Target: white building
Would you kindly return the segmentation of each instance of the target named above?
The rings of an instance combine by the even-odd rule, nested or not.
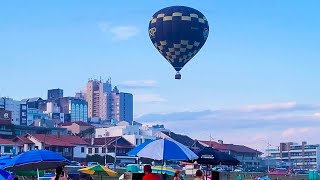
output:
[[[270,150],[270,159],[280,160],[284,162],[286,162],[293,165],[293,168],[302,169],[320,169],[320,145],[318,144],[307,144],[307,142],[302,142],[302,144],[301,144],[290,142],[286,143],[280,143],[280,146],[276,149]]]
[[[122,121],[115,126],[108,127],[98,128],[95,129],[95,137],[97,138],[108,137],[121,136],[134,145],[139,145],[149,140],[153,140],[156,139],[156,134],[161,131],[168,131],[162,126],[153,126],[151,127],[147,126],[143,126],[140,124],[133,124],[133,125],[125,121]]]
[[[16,125],[20,125],[20,107],[21,101],[17,101],[10,98],[2,97],[0,99],[0,109],[10,111],[12,112],[12,116],[11,123]]]

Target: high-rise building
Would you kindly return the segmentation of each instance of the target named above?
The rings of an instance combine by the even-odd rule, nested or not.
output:
[[[57,89],[52,89],[48,90],[48,95],[47,99],[50,101],[51,100],[55,100],[63,97],[63,89],[59,89],[59,88]]]
[[[131,122],[133,121],[133,95],[130,93],[126,93],[120,92],[119,95],[119,112],[117,109],[118,117],[117,119],[120,121],[124,121]]]
[[[101,99],[103,103],[101,106],[101,119],[110,120],[124,121],[131,122],[133,121],[133,95],[129,93],[125,93],[121,92],[120,93],[116,86],[111,93],[106,94],[105,93]]]
[[[101,118],[102,116],[100,112],[101,112],[101,108],[100,107],[104,104],[102,100],[102,96],[103,97],[105,93],[107,93],[111,92],[111,83],[109,79],[107,82],[103,82],[100,80],[94,80],[90,79],[87,84],[86,97],[86,99],[88,103],[88,116],[89,118],[96,117]]]
[[[86,94],[88,105],[88,117],[90,118],[94,117],[103,120],[109,120],[126,121],[130,122],[133,121],[133,95],[129,93],[120,92],[116,86],[112,91],[111,79],[106,82],[95,80],[89,80],[87,84],[87,90]]]

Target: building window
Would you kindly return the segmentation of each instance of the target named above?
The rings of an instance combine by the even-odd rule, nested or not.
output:
[[[92,148],[88,148],[88,154],[92,154]]]
[[[81,147],[81,153],[84,153],[85,152],[85,148],[83,147]]]
[[[99,153],[99,148],[95,148],[95,153]]]
[[[102,153],[106,153],[106,148],[102,148]]]
[[[10,153],[10,152],[13,147],[11,146],[4,146],[4,153]]]

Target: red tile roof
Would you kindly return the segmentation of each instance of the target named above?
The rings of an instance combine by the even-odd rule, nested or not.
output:
[[[24,136],[17,136],[14,140],[15,142],[21,144],[21,145],[26,144],[33,144],[33,142],[26,137]]]
[[[16,143],[12,141],[5,139],[0,138],[0,144],[3,145],[15,145]]]
[[[115,146],[115,141],[118,137],[119,138],[117,142],[117,147],[128,148],[133,148],[134,146],[128,141],[122,137],[120,136],[115,136],[117,137],[112,137],[94,138],[93,145],[94,146],[105,146],[107,143],[107,147],[110,148],[114,148]],[[90,138],[88,138],[84,140],[90,144],[91,144],[92,139]]]
[[[92,126],[92,125],[86,122],[79,121],[77,122],[70,122],[60,123],[59,126],[70,126],[74,123],[80,126]]]
[[[72,147],[76,145],[88,145],[88,143],[79,137],[76,136],[62,135],[60,137],[55,135],[37,134],[30,134],[39,141],[44,142],[46,145],[51,146],[57,146]]]
[[[213,146],[212,147],[221,151],[225,151],[225,150],[237,152],[242,153],[255,153],[262,154],[261,152],[245,146],[241,145],[227,144],[223,144],[213,141],[199,141],[209,146]]]

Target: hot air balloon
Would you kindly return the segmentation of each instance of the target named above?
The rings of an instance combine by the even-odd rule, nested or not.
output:
[[[203,46],[208,38],[209,32],[209,27],[208,22],[206,18],[202,13],[195,9],[189,7],[183,6],[170,6],[172,7],[167,7],[160,10],[153,15],[149,23],[149,28],[148,30],[150,38],[152,42],[155,47],[161,54],[173,67],[177,72],[174,79],[181,79],[180,71],[199,51]]]

